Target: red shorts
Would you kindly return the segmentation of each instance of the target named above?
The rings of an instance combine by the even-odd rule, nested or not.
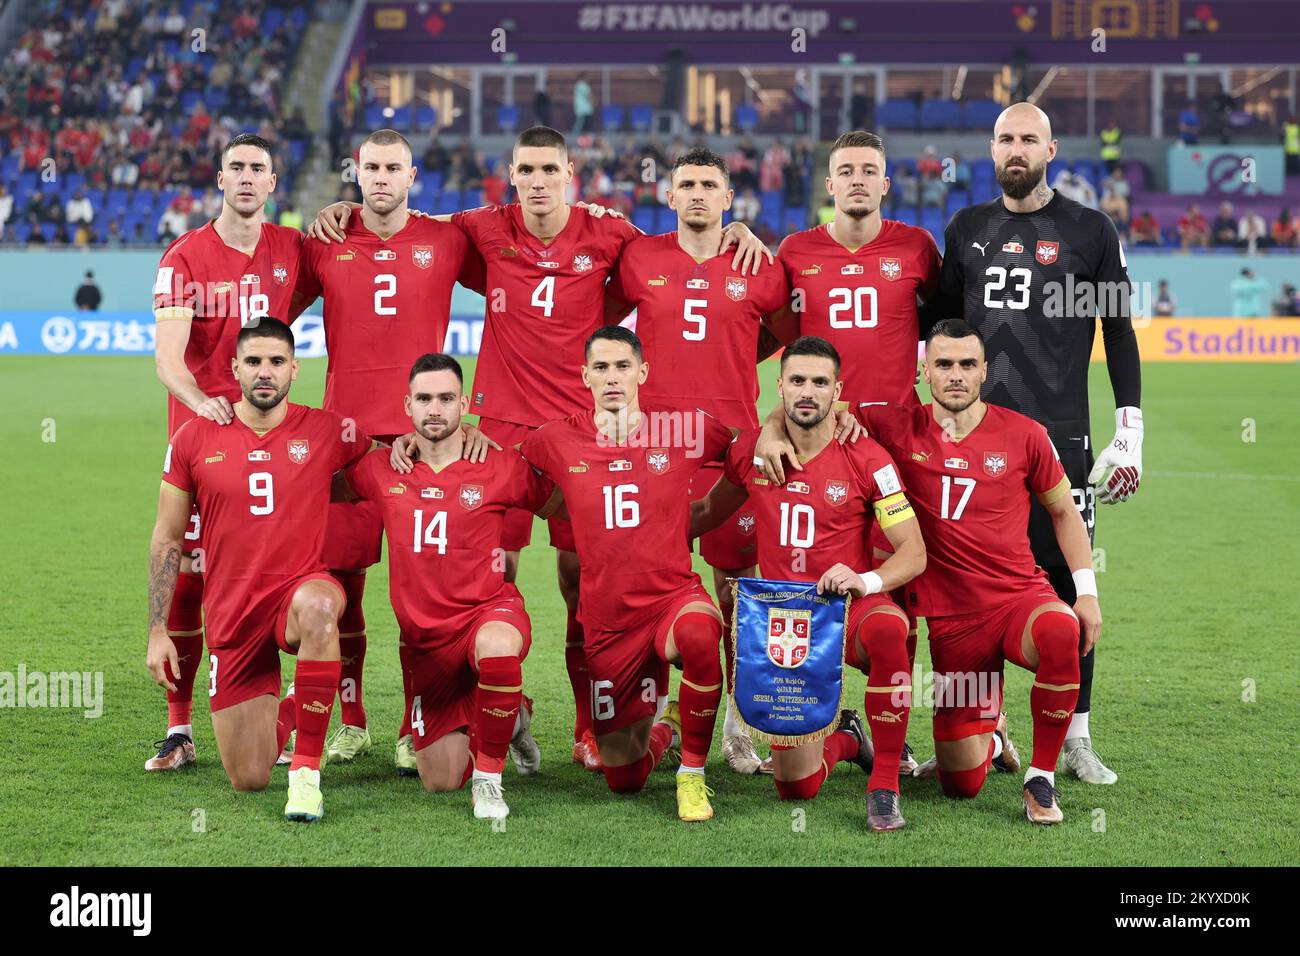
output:
[[[379,505],[375,502],[362,500],[353,502],[331,502],[328,508],[322,558],[328,569],[344,571],[363,571],[380,561],[383,526]]]
[[[684,606],[698,601],[715,606],[708,592],[697,584],[663,598],[660,609],[647,615],[646,624],[620,631],[585,630],[584,647],[592,694],[593,731],[598,736],[622,729],[654,715],[660,693],[667,693],[667,667],[660,651],[669,630]]]
[[[479,629],[489,622],[500,621],[509,623],[519,630],[523,638],[520,661],[526,657],[531,644],[531,624],[521,597],[508,596],[446,619],[437,632],[401,633],[401,642],[409,648],[404,677],[411,687],[412,701],[411,723],[415,750],[419,751],[451,732],[471,725],[478,675],[475,666],[475,638]]]
[[[933,727],[935,740],[956,740],[994,730],[1003,702],[1002,683],[1004,660],[1029,668],[1019,649],[1024,629],[1035,609],[1047,603],[1061,603],[1059,598],[1049,587],[1033,590],[994,607],[970,614],[927,618],[932,666],[936,676],[934,687],[935,705]]]
[[[338,588],[342,597],[343,591],[334,577],[324,571],[311,573],[282,583],[272,590],[261,594],[251,601],[237,622],[223,633],[207,632],[209,655],[209,711],[216,712],[262,695],[280,696],[281,678],[279,651],[296,654],[286,643],[287,621],[294,593],[308,581],[323,580]]]
[[[530,545],[534,514],[526,509],[511,509],[506,513],[503,525],[502,548],[507,551],[518,551]],[[537,428],[520,424],[485,417],[480,419],[479,426],[483,433],[505,448],[517,447]],[[571,525],[568,519],[552,518],[548,520],[551,545],[557,549],[577,552]]]
[[[758,562],[755,535],[755,518],[753,506],[747,502],[722,524],[701,536],[699,553],[711,567],[727,571],[738,571],[756,566]],[[724,472],[720,463],[711,463],[698,469],[693,476],[688,494],[692,500],[705,498]]]

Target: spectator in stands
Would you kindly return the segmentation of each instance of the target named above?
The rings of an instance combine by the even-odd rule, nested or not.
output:
[[[1284,207],[1280,210],[1277,220],[1272,224],[1271,234],[1274,245],[1282,248],[1296,248],[1298,243],[1298,232],[1289,207]]]
[[[891,216],[899,206],[915,211],[919,205],[920,195],[920,182],[917,176],[906,166],[900,165],[895,173],[891,178],[891,188],[887,197],[890,201],[890,208]]]
[[[784,207],[807,207],[808,199],[804,169],[792,159],[786,166],[783,172],[784,196]]]
[[[1248,254],[1253,255],[1259,247],[1272,245],[1268,225],[1264,219],[1257,211],[1247,210],[1241,217],[1238,223],[1237,238],[1238,244],[1245,247]]]
[[[942,209],[945,204],[947,185],[939,175],[926,175],[921,180],[921,204],[925,207],[936,207]]]
[[[169,244],[188,230],[188,206],[182,207],[179,195],[168,207],[159,221],[158,228],[158,238],[162,243]]]
[[[964,160],[959,152],[954,151],[952,158],[952,189],[964,191],[969,191],[970,187],[972,174],[970,164]]]
[[[28,244],[46,245],[46,239],[42,230],[40,221],[33,215],[28,218],[28,225],[30,233],[28,240]]]
[[[97,311],[102,301],[102,294],[94,279],[93,271],[87,269],[83,281],[77,289],[74,298],[74,303],[79,311]]]
[[[115,187],[133,188],[137,185],[139,174],[139,167],[127,153],[120,150],[115,154],[111,174],[111,184]]]
[[[145,231],[145,227],[142,221],[137,220],[129,239],[130,243],[136,245],[144,245],[152,243]]]
[[[178,39],[185,28],[186,23],[179,4],[173,2],[166,17],[163,21],[162,29],[165,34],[174,39]]]
[[[201,208],[204,223],[219,216],[221,212],[223,203],[223,196],[213,187],[208,185],[200,199],[196,204],[196,208]]]
[[[825,225],[833,221],[835,217],[835,207],[833,199],[828,196],[823,199],[817,211],[819,225]]]
[[[1181,140],[1184,145],[1198,145],[1201,124],[1196,104],[1189,100],[1178,119],[1178,127]]]
[[[65,223],[61,223],[56,226],[53,242],[56,245],[70,245],[72,242],[72,238]]]
[[[1107,214],[1115,224],[1122,237],[1127,233],[1129,226],[1129,206],[1128,199],[1117,194],[1113,188],[1107,187],[1104,191],[1100,206],[1101,211]]]
[[[482,184],[485,205],[500,205],[505,204],[510,185],[501,172],[502,164],[498,163],[495,169],[483,177]]]
[[[534,125],[552,127],[552,102],[544,86],[540,86],[536,92],[533,103]]]
[[[4,230],[13,213],[14,200],[4,183],[0,183],[0,233]]]
[[[794,111],[794,130],[797,135],[805,135],[809,129],[809,113],[812,100],[810,80],[806,69],[796,69],[791,87],[792,106]]]
[[[587,82],[585,72],[580,72],[573,88],[573,108],[575,119],[573,134],[577,136],[585,132],[589,123],[594,110],[591,87]]]
[[[278,221],[279,225],[295,229],[299,231],[303,231],[303,216],[295,208],[293,203],[286,201],[283,210],[280,212]]]
[[[778,137],[772,143],[764,154],[760,172],[760,183],[761,189],[764,193],[783,190],[785,169],[790,161],[790,152]]]
[[[1052,185],[1061,194],[1092,209],[1098,209],[1098,203],[1096,191],[1086,178],[1067,169],[1062,169],[1057,175]]]
[[[1219,212],[1211,227],[1211,240],[1213,245],[1217,247],[1236,246],[1238,239],[1238,225],[1231,202],[1223,201],[1220,205]]]
[[[431,140],[421,162],[420,168],[422,173],[436,173],[445,177],[451,165],[451,156],[446,149],[435,135]]]
[[[1117,165],[1102,181],[1101,186],[1103,195],[1108,189],[1127,201],[1131,194],[1131,188],[1123,168]]]
[[[1161,317],[1170,317],[1176,314],[1177,300],[1169,289],[1168,281],[1160,278],[1153,308],[1154,314]]]
[[[874,108],[874,103],[867,94],[864,85],[860,82],[855,82],[849,105],[850,129],[857,130],[866,130],[872,128],[871,118]]]
[[[735,198],[732,209],[733,219],[752,225],[758,221],[761,210],[761,204],[759,199],[752,188],[747,188]]]
[[[1117,121],[1112,119],[1106,128],[1102,129],[1099,134],[1101,144],[1099,156],[1108,174],[1116,170],[1121,157],[1122,145],[1122,131]]]
[[[94,210],[89,200],[81,190],[76,190],[73,196],[65,203],[65,223],[74,224],[81,222],[89,223],[93,221],[94,215]]]
[[[1248,267],[1243,267],[1238,278],[1231,281],[1230,292],[1233,303],[1233,317],[1261,317],[1263,313],[1263,297],[1269,286],[1268,282],[1256,277],[1252,269]]]
[[[1183,217],[1179,219],[1177,226],[1181,248],[1186,251],[1194,246],[1204,248],[1208,245],[1209,237],[1209,228],[1197,204],[1192,203]]]
[[[114,218],[109,224],[105,235],[105,239],[103,245],[107,247],[118,248],[124,244],[125,238],[122,234],[120,220]]]
[[[1293,317],[1300,316],[1300,297],[1295,286],[1289,283],[1283,283],[1279,298],[1273,301],[1273,315],[1277,317]]]

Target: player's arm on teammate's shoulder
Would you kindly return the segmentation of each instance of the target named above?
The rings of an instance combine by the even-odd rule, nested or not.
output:
[[[690,514],[689,537],[693,539],[716,528],[729,518],[748,498],[748,493],[745,487],[735,484],[725,475],[717,481],[704,498],[692,501],[690,505]]]
[[[186,365],[184,357],[190,337],[191,319],[181,319],[176,309],[160,309],[155,311],[155,366],[159,380],[175,398],[198,415],[224,425],[233,421],[233,410],[228,400],[221,396],[209,397],[199,388],[193,374]]]
[[[757,236],[741,221],[733,221],[723,229],[721,242],[718,253],[723,255],[733,244],[737,247],[732,260],[731,267],[742,275],[749,274],[757,276],[765,256],[767,265],[772,266],[775,261],[775,256]]]
[[[341,200],[323,207],[308,226],[306,234],[308,238],[314,238],[327,243],[345,241],[344,231],[354,211],[361,210],[362,204],[351,201]],[[443,222],[451,222],[452,214],[430,215],[414,209],[409,209],[408,214]]]
[[[176,650],[167,630],[167,621],[180,568],[184,534],[188,526],[192,508],[192,494],[165,477],[161,483],[156,520],[151,538],[148,595],[149,611],[146,667],[156,683],[172,691],[177,690],[171,675],[179,675],[179,663]],[[169,447],[163,473],[168,476],[173,470],[173,448]],[[188,485],[188,478],[173,478],[181,484]]]

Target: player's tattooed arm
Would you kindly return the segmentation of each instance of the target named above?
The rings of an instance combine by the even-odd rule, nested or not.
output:
[[[747,274],[758,275],[763,256],[766,256],[768,266],[775,262],[775,256],[743,222],[734,221],[723,229],[721,242],[718,252],[722,255],[735,243],[736,250],[732,260],[731,267],[742,275]]]
[[[167,621],[180,568],[183,536],[191,510],[191,497],[165,483],[161,490],[156,522],[151,541],[148,594],[149,612],[146,666],[154,681],[169,690],[177,690],[170,675],[180,673],[176,649],[167,631]]]
[[[690,502],[690,515],[689,538],[695,538],[719,526],[733,514],[748,499],[748,492],[744,487],[737,486],[724,476],[718,480],[705,498]]]
[[[1061,494],[1048,493],[1037,497],[1051,517],[1057,542],[1071,572],[1076,575],[1076,590],[1083,591],[1079,586],[1079,572],[1092,583],[1092,590],[1095,591],[1095,578],[1093,574],[1091,546],[1082,517],[1076,507],[1073,496],[1066,487]],[[1081,654],[1085,655],[1091,651],[1099,638],[1102,626],[1102,618],[1097,594],[1079,593],[1074,606],[1075,613],[1083,627],[1083,643]]]

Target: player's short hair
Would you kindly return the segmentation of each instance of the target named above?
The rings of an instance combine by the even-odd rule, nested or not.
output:
[[[443,353],[428,353],[418,357],[411,368],[408,380],[408,385],[420,374],[427,372],[448,371],[452,372],[463,388],[463,372],[460,363],[450,355]]]
[[[839,353],[830,342],[823,338],[815,336],[800,336],[784,349],[780,361],[780,365],[783,372],[787,360],[792,357],[805,356],[810,356],[830,359],[833,363],[837,379],[841,369],[841,359]]]
[[[592,333],[586,342],[584,348],[584,356],[589,358],[592,347],[596,341],[608,341],[621,342],[630,346],[638,361],[643,361],[643,350],[641,340],[634,332],[624,326],[602,326]]]
[[[567,158],[567,145],[563,134],[552,128],[545,126],[534,126],[524,130],[517,136],[512,150],[512,154],[523,147],[555,148],[560,151],[562,159]]]
[[[271,338],[287,343],[292,354],[295,348],[295,340],[291,327],[280,319],[268,316],[263,316],[252,319],[239,330],[236,343],[237,350],[250,340],[256,338]]]
[[[722,156],[703,146],[696,146],[682,153],[676,160],[669,171],[669,183],[672,183],[676,172],[679,168],[687,165],[713,167],[719,169],[723,175],[724,183],[729,184],[730,178],[726,163]]]
[[[240,146],[250,146],[264,151],[268,158],[268,163],[273,169],[274,161],[271,143],[257,134],[245,132],[238,134],[229,140],[223,148],[220,157],[223,168],[228,154],[233,149]]]
[[[413,152],[409,141],[400,133],[392,129],[386,128],[374,131],[367,135],[359,146],[363,147],[368,144],[379,146],[387,146],[399,144],[404,146],[409,156],[413,156]]]
[[[828,158],[830,169],[834,170],[834,157],[837,151],[846,148],[870,148],[879,151],[883,160],[886,154],[884,143],[880,136],[871,132],[860,130],[856,130],[842,133],[832,145]]]
[[[933,325],[926,337],[926,344],[927,348],[932,340],[939,336],[956,339],[972,336],[976,338],[983,350],[985,345],[983,337],[975,327],[965,320],[960,318],[949,318],[938,322]]]

